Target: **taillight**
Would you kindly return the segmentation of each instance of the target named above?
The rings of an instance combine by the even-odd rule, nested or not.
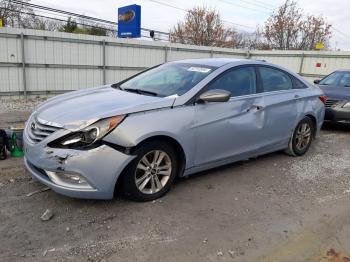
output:
[[[327,96],[323,95],[321,96],[319,96],[319,98],[321,101],[321,102],[325,104],[327,100]]]

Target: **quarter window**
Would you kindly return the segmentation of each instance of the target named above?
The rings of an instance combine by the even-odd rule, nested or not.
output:
[[[226,72],[210,83],[207,90],[217,89],[221,89],[226,90],[230,92],[232,97],[236,96],[240,96],[252,94],[256,94],[256,76],[254,67],[242,67],[244,68],[233,69]]]
[[[262,84],[264,92],[269,92],[273,91],[286,90],[292,89],[293,85],[291,79],[287,74],[282,72],[282,71],[276,69],[265,67],[260,67],[259,70],[262,82]]]
[[[294,89],[299,89],[308,88],[303,82],[296,78],[292,78],[294,79]]]

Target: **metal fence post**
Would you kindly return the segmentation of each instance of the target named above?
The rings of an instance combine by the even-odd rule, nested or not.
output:
[[[23,88],[25,100],[27,100],[27,92],[26,77],[26,73],[25,56],[24,38],[24,33],[22,32],[20,36],[21,36],[21,52],[22,60],[21,58],[22,70],[22,74]]]
[[[301,75],[302,75],[303,71],[303,67],[305,54],[303,52],[301,55],[301,58],[299,70],[298,74]]]
[[[214,55],[213,48],[211,48],[210,53],[210,58],[213,58]]]
[[[250,50],[247,50],[246,53],[246,59],[251,59],[251,54]]]
[[[168,62],[168,47],[166,46],[164,46],[165,54],[165,59],[164,57],[165,62]]]
[[[106,42],[104,39],[102,42],[102,62],[103,66],[102,70],[103,70],[102,74],[103,80],[103,85],[106,85]]]

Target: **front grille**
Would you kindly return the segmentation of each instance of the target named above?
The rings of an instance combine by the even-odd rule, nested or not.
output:
[[[53,126],[52,125],[44,124],[34,117],[33,117],[32,121],[28,124],[27,129],[27,133],[29,137],[33,142],[38,143],[40,142],[61,128]]]
[[[328,107],[334,107],[339,101],[340,100],[327,99],[325,103],[325,106]]]

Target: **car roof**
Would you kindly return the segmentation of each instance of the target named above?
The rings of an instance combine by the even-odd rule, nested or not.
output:
[[[196,59],[188,59],[175,61],[172,63],[185,63],[202,65],[207,66],[220,67],[230,63],[235,63],[239,64],[241,63],[245,63],[248,61],[255,61],[253,60],[245,59],[225,58],[200,58]]]
[[[289,72],[291,71],[286,68],[282,67],[276,64],[271,63],[267,62],[264,60],[246,59],[232,58],[200,58],[196,59],[189,59],[174,61],[170,63],[181,63],[196,64],[204,66],[215,67],[221,67],[225,65],[230,64],[233,66],[235,66],[247,64],[254,64],[267,65],[279,68]]]
[[[346,73],[350,72],[350,69],[339,69],[334,71],[335,72],[348,72]]]
[[[215,67],[221,67],[226,65],[229,64],[232,66],[247,65],[251,64],[260,65],[270,66],[284,71],[287,72],[297,78],[301,81],[305,83],[307,83],[305,79],[304,79],[299,75],[289,69],[286,68],[282,66],[276,64],[270,63],[264,60],[247,59],[227,58],[200,58],[196,59],[189,59],[174,61],[170,63],[181,63],[196,64],[204,66]]]
[[[267,62],[264,60],[247,59],[227,58],[200,58],[196,59],[189,59],[174,61],[170,63],[180,63],[197,64],[202,66],[217,67],[221,67],[226,65],[229,64],[233,66],[245,65],[247,64],[264,65],[271,66],[276,68],[281,69],[293,75],[295,75],[295,73],[288,69],[279,65]]]

